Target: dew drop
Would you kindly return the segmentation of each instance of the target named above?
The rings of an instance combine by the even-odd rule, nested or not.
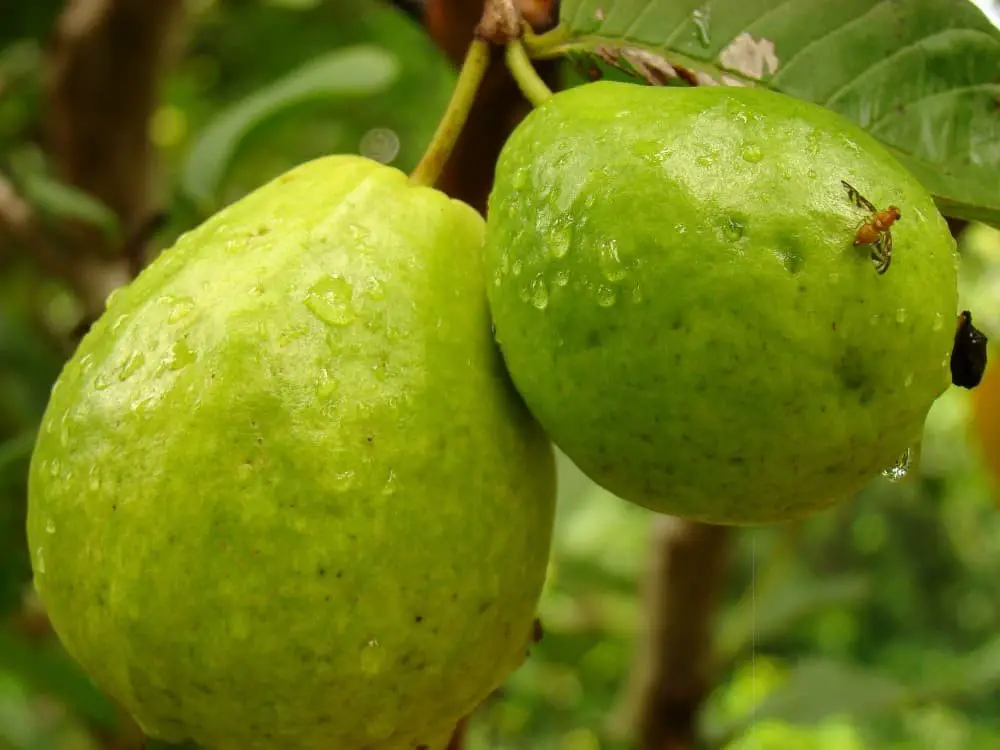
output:
[[[934,322],[932,327],[935,332],[942,330],[944,326],[944,316],[940,312],[936,313]]]
[[[745,226],[742,222],[732,217],[729,217],[723,231],[727,238],[731,241],[737,241],[743,237]]]
[[[687,227],[682,224],[677,224],[673,227],[678,234],[685,234],[687,231]]]
[[[499,269],[494,272],[493,281],[495,287],[501,287],[502,283],[503,276]]]
[[[175,343],[171,349],[171,356],[164,364],[171,370],[178,371],[191,364],[196,360],[195,354],[186,344],[182,339]]]
[[[643,302],[643,295],[640,287],[637,283],[632,289],[631,296],[632,302],[637,304]]]
[[[597,301],[600,307],[609,308],[615,304],[617,296],[614,290],[606,286],[602,285],[597,288]]]
[[[559,270],[554,274],[553,279],[553,284],[558,287],[564,287],[568,284],[569,280],[569,274],[564,270]]]
[[[897,323],[901,324],[905,322],[907,318],[907,312],[905,308],[898,308],[895,315],[895,319]]]
[[[53,534],[56,532],[56,528],[55,523],[52,519],[47,519],[45,526],[45,531],[49,534]]]
[[[125,381],[141,368],[145,361],[145,355],[140,351],[136,351],[131,354],[119,370],[117,376],[119,381]]]
[[[334,474],[334,486],[336,490],[341,492],[349,490],[354,485],[355,473],[351,470],[350,470]]]
[[[892,482],[899,482],[906,478],[911,468],[912,455],[913,450],[908,447],[892,465],[882,471],[882,476]]]
[[[523,270],[523,266],[522,262],[518,259],[513,262],[512,268],[512,272],[514,276],[519,276]]]
[[[353,321],[356,316],[351,308],[352,286],[342,275],[324,276],[311,286],[305,300],[305,305],[319,320],[328,325],[335,326],[342,326],[347,325]]]
[[[58,459],[52,459],[49,465],[49,472],[52,477],[57,477],[60,473],[61,469],[61,465]]]
[[[390,469],[388,475],[386,482],[381,491],[382,496],[391,496],[396,493],[397,485],[397,479],[394,470]]]
[[[386,654],[376,639],[371,639],[362,649],[360,659],[360,667],[362,672],[367,675],[373,675],[381,672],[386,661]]]
[[[817,174],[815,170],[810,169],[807,173],[807,177],[810,179],[815,179],[817,178]]]
[[[194,308],[194,303],[192,299],[187,297],[181,298],[167,298],[172,305],[172,307],[167,317],[167,322],[173,324],[182,320],[190,315]]]
[[[554,231],[551,235],[549,241],[549,251],[551,256],[555,259],[559,259],[565,257],[569,250],[572,238],[572,230],[569,226],[563,229]]]
[[[763,153],[759,146],[753,145],[748,145],[743,148],[742,154],[742,158],[749,163],[755,163],[760,162],[763,158]]]
[[[540,275],[532,281],[531,290],[531,302],[533,306],[539,310],[544,310],[548,305],[549,298],[548,291],[543,279]]]
[[[904,382],[904,387],[908,388],[912,386],[915,376],[912,372],[905,377]]]
[[[512,186],[517,190],[523,189],[528,183],[528,170],[524,168],[515,171],[512,177],[511,182]]]
[[[599,264],[603,277],[609,281],[614,282],[622,280],[626,275],[626,271],[620,258],[617,240],[611,239],[601,242],[599,253]]]

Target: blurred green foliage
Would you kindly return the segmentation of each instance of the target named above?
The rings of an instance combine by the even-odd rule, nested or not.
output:
[[[800,524],[740,531],[718,632],[719,682],[703,714],[706,746],[734,750],[899,750],[1000,748],[1000,597],[1000,512],[969,425],[970,394],[953,388],[930,414],[919,466],[901,483],[878,480],[851,502]],[[190,0],[189,37],[183,58],[166,79],[150,133],[165,166],[162,181],[170,221],[157,240],[162,247],[211,211],[302,160],[334,151],[360,152],[409,170],[415,165],[447,100],[455,74],[419,27],[397,12],[372,0]],[[645,624],[639,585],[646,565],[651,514],[610,497],[562,459],[560,508],[550,574],[540,610],[547,634],[526,663],[473,718],[470,748],[580,750],[626,747],[621,707],[637,637]],[[24,528],[26,470],[36,428],[80,309],[65,287],[15,258],[0,263],[0,750],[78,750],[136,747],[135,730],[62,652],[31,592]],[[61,2],[0,2],[0,170],[7,174],[36,149],[44,44]],[[1000,232],[973,224],[962,237],[962,297],[983,330],[1000,340]],[[100,211],[63,193],[60,211]]]

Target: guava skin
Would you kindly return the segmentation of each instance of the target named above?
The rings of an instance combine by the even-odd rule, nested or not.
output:
[[[554,511],[555,479],[552,447],[511,386],[491,336],[480,249],[484,222],[471,208],[429,188],[411,186],[400,171],[358,157],[336,156],[301,165],[220,212],[160,256],[130,286],[119,291],[60,376],[42,425],[30,471],[28,531],[38,592],[62,641],[98,684],[131,712],[149,735],[170,742],[190,739],[211,750],[353,748],[403,750],[444,748],[455,724],[523,661],[545,573]]]
[[[681,89],[598,81],[558,93],[519,124],[502,151],[490,200],[486,236],[488,291],[497,338],[514,383],[551,439],[592,479],[620,497],[659,512],[719,524],[751,524],[800,518],[850,496],[920,438],[926,413],[947,386],[957,300],[956,245],[928,193],[875,140],[834,113],[806,102],[764,90],[716,87]],[[854,247],[855,231],[870,215],[850,200],[841,180],[851,183],[879,209],[896,204],[903,216],[892,228],[894,254],[889,272],[879,276],[867,246]]]

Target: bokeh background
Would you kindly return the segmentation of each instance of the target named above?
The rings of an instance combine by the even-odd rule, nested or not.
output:
[[[747,750],[1000,749],[1000,349],[995,349],[988,382],[973,392],[952,388],[931,411],[919,459],[903,481],[877,480],[851,502],[799,524],[739,531],[714,636],[718,679],[704,712],[706,747]],[[357,152],[408,170],[415,165],[447,101],[455,73],[421,28],[399,11],[372,0],[189,0],[183,50],[163,79],[147,135],[157,154],[156,202],[161,214],[150,242],[154,253],[215,209],[302,160],[327,152]],[[140,748],[139,733],[64,655],[34,597],[24,536],[25,476],[36,429],[51,385],[86,321],[89,307],[76,288],[11,237],[0,234],[0,750],[83,750]],[[468,745],[474,749],[590,750],[627,747],[631,694],[629,687],[638,640],[648,620],[642,595],[654,518],[595,487],[563,459],[554,554],[540,611],[546,635],[529,660],[472,719]],[[62,0],[1,0],[0,5],[0,175],[24,197],[43,222],[80,221],[116,232],[104,206],[60,183],[44,143],[46,54]],[[962,302],[985,332],[1000,343],[1000,231],[971,223],[960,232]],[[73,254],[73,241],[64,238],[58,252]]]

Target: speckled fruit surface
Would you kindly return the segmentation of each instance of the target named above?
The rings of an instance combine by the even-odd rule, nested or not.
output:
[[[411,186],[402,172],[357,157],[327,157],[298,167],[212,217],[159,257],[131,286],[119,291],[60,376],[42,425],[31,467],[28,529],[37,588],[62,642],[102,688],[125,705],[151,736],[171,742],[189,738],[212,750],[295,749],[439,750],[461,718],[523,661],[546,568],[554,505],[554,464],[551,446],[511,386],[491,336],[480,249],[484,222],[472,209],[428,188]]]
[[[587,475],[620,497],[662,512],[718,523],[768,522],[803,516],[852,495],[920,437],[929,406],[949,384],[949,361],[957,302],[955,245],[929,194],[873,138],[833,113],[800,100],[761,90],[719,87],[680,89],[598,81],[559,93],[521,122],[501,153],[487,221],[488,292],[498,341],[515,384],[548,434]],[[850,200],[841,180],[851,183],[879,209],[897,205],[903,216],[892,228],[894,253],[888,273],[878,275],[868,247],[853,246],[856,230],[870,215]]]

